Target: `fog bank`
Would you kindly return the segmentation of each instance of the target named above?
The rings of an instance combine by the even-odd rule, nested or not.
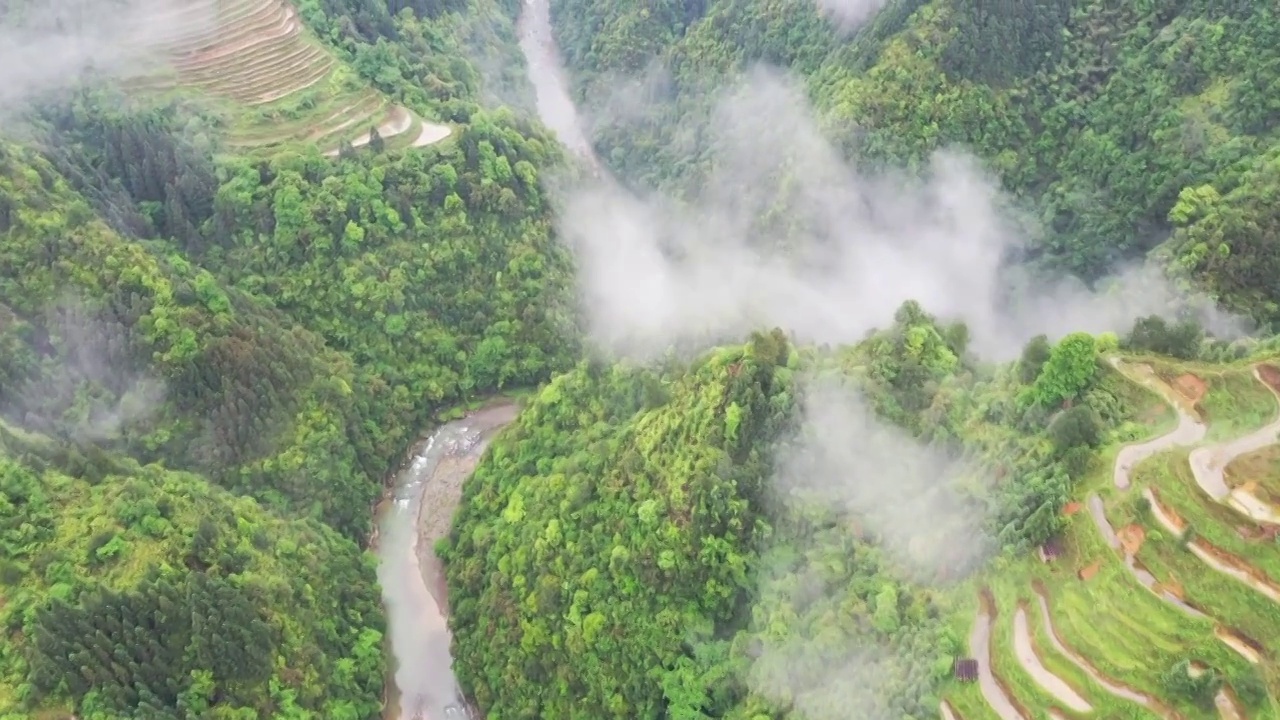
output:
[[[941,320],[964,320],[970,327],[975,352],[994,359],[1013,358],[1027,339],[1041,332],[1057,337],[1072,331],[1126,331],[1136,316],[1172,313],[1197,303],[1201,317],[1220,333],[1230,332],[1233,323],[1203,302],[1179,294],[1158,269],[1141,265],[1124,269],[1096,292],[1073,280],[1044,281],[1008,261],[1027,247],[1035,226],[1020,215],[976,159],[957,148],[935,153],[921,178],[901,173],[868,173],[847,164],[822,134],[802,92],[778,72],[758,67],[718,98],[709,136],[716,167],[695,197],[682,202],[656,194],[641,196],[610,182],[583,186],[568,192],[560,229],[578,258],[583,306],[593,340],[615,355],[644,359],[675,345],[698,346],[739,338],[761,326],[781,326],[803,342],[842,343],[858,341],[870,329],[887,326],[900,303],[912,298]]]
[[[164,60],[156,45],[209,31],[216,19],[213,0],[53,0],[49,2],[31,2],[10,10],[0,21],[0,120],[5,120],[29,102],[72,87],[91,75],[119,78],[138,75],[159,68]]]

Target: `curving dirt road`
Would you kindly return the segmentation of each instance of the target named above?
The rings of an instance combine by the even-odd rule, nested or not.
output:
[[[1280,412],[1272,422],[1248,434],[1230,441],[1195,450],[1190,456],[1190,465],[1197,484],[1214,501],[1228,505],[1255,522],[1280,524],[1280,512],[1244,488],[1231,489],[1225,482],[1225,469],[1233,461],[1242,456],[1262,449],[1277,442],[1280,432]],[[1263,376],[1261,366],[1254,366],[1253,371],[1254,378],[1266,387],[1280,401],[1276,388]]]
[[[1107,677],[1097,670],[1088,660],[1065,645],[1061,640],[1054,627],[1047,599],[1039,587],[1035,588],[1043,624],[1051,643],[1058,652],[1067,658],[1113,696],[1141,705],[1169,720],[1174,717],[1153,697],[1132,689]]]
[[[1146,459],[1156,454],[1173,448],[1193,445],[1203,440],[1207,432],[1207,425],[1202,422],[1185,400],[1166,384],[1155,377],[1148,366],[1129,366],[1114,355],[1107,361],[1120,373],[1131,380],[1157,393],[1171,405],[1177,414],[1178,423],[1174,430],[1150,440],[1125,446],[1117,456],[1113,474],[1114,483],[1117,488],[1128,489],[1133,468]]]
[[[471,473],[493,436],[516,417],[517,407],[505,401],[470,414],[463,419],[443,424],[415,448],[410,463],[396,476],[394,490],[378,510],[376,548],[379,559],[378,576],[381,585],[395,667],[394,684],[395,695],[385,709],[385,720],[409,719],[422,712],[430,720],[443,719],[446,706],[464,702],[452,671],[451,636],[447,623],[448,605],[442,566],[434,551],[434,543],[449,532],[454,510],[460,500],[462,484]]]
[[[1054,674],[1044,666],[1034,648],[1030,632],[1025,608],[1018,606],[1014,616],[1014,645],[1015,653],[1020,663],[1027,672],[1040,686],[1073,711],[1080,713],[1091,712],[1093,708],[1090,703],[1065,681]]]
[[[1030,720],[1016,706],[995,677],[990,665],[990,638],[993,619],[985,599],[981,605],[969,639],[970,652],[978,663],[980,689],[987,703],[1002,720]]]

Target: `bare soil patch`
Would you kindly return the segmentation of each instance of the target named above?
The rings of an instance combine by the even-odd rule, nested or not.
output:
[[[1126,555],[1131,556],[1136,556],[1140,550],[1145,539],[1145,531],[1140,525],[1134,524],[1130,524],[1120,530],[1117,534]]]
[[[1099,560],[1079,570],[1077,574],[1080,580],[1087,581],[1093,578],[1099,571],[1102,565],[1102,561]]]
[[[1280,394],[1280,368],[1267,364],[1260,364],[1255,367],[1259,376],[1275,393]]]
[[[1173,387],[1184,397],[1188,399],[1193,405],[1198,404],[1208,391],[1208,385],[1204,380],[1193,374],[1187,373],[1176,378],[1173,383]]]

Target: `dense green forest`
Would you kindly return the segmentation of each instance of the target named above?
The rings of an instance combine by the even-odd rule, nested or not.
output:
[[[553,240],[551,207],[539,173],[562,162],[559,148],[525,113],[497,107],[492,98],[511,93],[512,18],[497,6],[374,3],[301,6],[304,17],[341,58],[385,92],[461,126],[456,138],[411,152],[347,151],[334,159],[305,144],[250,158],[223,145],[216,121],[197,98],[128,96],[96,82],[26,107],[19,135],[0,142],[0,412],[3,421],[0,559],[5,639],[0,657],[0,718],[73,710],[84,719],[191,717],[370,718],[380,715],[386,666],[373,559],[362,550],[383,481],[411,439],[445,407],[509,387],[536,385],[577,357],[568,253]],[[496,53],[488,67],[465,47]]]
[[[912,302],[905,304],[891,327],[856,345],[822,351],[792,346],[780,329],[742,346],[720,348],[691,363],[645,369],[588,362],[545,387],[495,445],[467,486],[451,539],[441,545],[448,565],[459,676],[489,717],[838,718],[856,701],[864,717],[934,717],[954,657],[966,654],[963,634],[954,624],[963,603],[953,590],[992,553],[1016,559],[1065,530],[1070,520],[1060,512],[1088,473],[1104,470],[1097,448],[1137,432],[1143,392],[1101,367],[1100,353],[1160,351],[1223,359],[1241,350],[1205,340],[1195,326],[1145,318],[1123,339],[1074,333],[1054,343],[1036,337],[1013,365],[985,364],[966,351],[964,327],[942,325]],[[808,408],[833,396],[841,404],[864,402],[877,419],[860,425],[874,440],[814,424],[833,420]],[[874,466],[824,468],[816,458],[848,446],[875,456]],[[920,457],[945,457],[957,472],[916,471]],[[842,503],[843,492],[861,487],[870,501]],[[951,526],[976,520],[976,534],[955,535]],[[923,503],[921,495],[947,493],[946,503]],[[894,524],[914,512],[921,523],[904,528]],[[890,427],[908,444],[887,445]]]
[[[1187,491],[1169,460],[1138,467],[1149,498],[1109,492],[1116,447],[1169,429],[1172,385],[1207,384],[1191,403],[1218,434],[1260,426],[1275,404],[1252,363],[1274,362],[1275,341],[1219,342],[1191,322],[1140,318],[1129,333],[1032,338],[1014,363],[992,364],[970,351],[968,329],[910,301],[861,343],[821,348],[798,345],[783,328],[757,332],[739,343],[638,366],[596,354],[581,331],[572,253],[559,239],[549,174],[570,171],[563,149],[536,120],[515,37],[516,0],[302,0],[296,5],[311,42],[374,95],[450,125],[447,139],[422,146],[281,144],[253,154],[228,141],[228,110],[192,88],[154,95],[95,80],[5,112],[0,150],[0,720],[231,718],[371,720],[382,715],[389,664],[370,537],[374,506],[412,439],[455,406],[515,388],[535,388],[518,420],[498,437],[467,484],[451,535],[443,542],[458,679],[487,718],[723,718],[731,720],[936,717],[943,698],[969,719],[990,717],[977,691],[950,681],[980,603],[1026,610],[1043,589],[1063,609],[1052,616],[1073,648],[1192,720],[1209,717],[1219,688],[1257,718],[1280,696],[1272,654],[1275,612],[1194,565],[1197,541],[1274,574],[1274,536]],[[1280,18],[1265,3],[1075,0],[892,0],[863,27],[842,31],[811,2],[738,0],[629,4],[557,0],[553,20],[581,98],[604,118],[595,144],[625,182],[694,199],[717,168],[717,98],[757,60],[794,72],[835,148],[861,167],[922,169],[933,151],[955,144],[978,154],[1041,228],[1030,259],[1090,279],[1147,252],[1229,308],[1267,323],[1280,319],[1273,203],[1280,177]],[[1140,562],[1190,595],[1209,619],[1188,621],[1127,582],[1123,564],[1070,508],[1097,496],[1111,517],[1147,528]],[[993,637],[993,665],[1020,704],[1039,710],[1061,705],[1012,664],[1007,611]],[[1111,705],[1097,682],[1046,645],[1050,621],[1034,620],[1039,653],[1093,699],[1099,717],[1146,717],[1133,705]],[[643,76],[643,112],[611,113],[620,79]],[[1266,649],[1261,663],[1216,642],[1226,627]],[[1155,526],[1158,501],[1174,504],[1188,524],[1177,534]],[[1066,543],[1064,573],[1029,558],[1049,542]],[[1092,632],[1154,652],[1153,662]],[[1074,579],[1085,566],[1102,575],[1093,586]],[[1280,481],[1256,472],[1256,482],[1280,495]]]
[[[723,89],[758,61],[787,69],[806,88],[828,139],[860,168],[918,166],[939,147],[959,146],[980,156],[1041,225],[1035,258],[1090,279],[1159,245],[1171,269],[1207,285],[1226,306],[1269,322],[1275,320],[1280,294],[1270,277],[1276,230],[1262,198],[1274,192],[1280,84],[1280,17],[1270,3],[1170,0],[1130,3],[1101,0],[1021,0],[1003,5],[970,0],[890,0],[868,23],[844,34],[808,0],[720,0],[629,5],[593,0],[557,0],[552,4],[555,29],[585,107],[605,119],[595,138],[600,155],[631,182],[689,195],[708,179],[724,117],[711,113]],[[619,92],[620,79],[648,77],[641,87]]]

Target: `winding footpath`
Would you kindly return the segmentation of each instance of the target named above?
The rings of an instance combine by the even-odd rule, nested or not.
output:
[[[1129,488],[1131,471],[1144,460],[1159,453],[1178,447],[1192,446],[1202,441],[1207,434],[1207,426],[1198,416],[1186,400],[1166,384],[1157,379],[1148,365],[1128,367],[1116,356],[1107,360],[1123,376],[1155,392],[1173,407],[1178,417],[1178,425],[1167,434],[1146,441],[1125,446],[1118,454],[1114,465],[1113,480],[1116,487],[1122,490]]]
[[[1144,377],[1125,372],[1118,358],[1109,361],[1121,373],[1160,393],[1178,413],[1179,422],[1174,431],[1158,438],[1122,449],[1115,466],[1114,481],[1117,488],[1126,489],[1130,486],[1130,474],[1137,464],[1161,450],[1196,444],[1204,438],[1208,428],[1186,408],[1187,402],[1170,387],[1151,376]],[[1190,467],[1197,484],[1214,501],[1224,503],[1233,492],[1225,483],[1224,470],[1236,458],[1275,443],[1280,432],[1280,412],[1275,419],[1267,425],[1236,439],[1192,450],[1189,456]],[[1240,581],[1280,604],[1280,588],[1242,561],[1234,559],[1200,539],[1195,539],[1186,546],[1199,559],[1215,571]],[[1161,503],[1152,487],[1143,487],[1143,494],[1159,524],[1168,532],[1179,535],[1185,530],[1185,525]],[[1260,654],[1231,631],[1220,626],[1215,629],[1215,636],[1251,663],[1259,663]],[[1215,696],[1214,704],[1223,720],[1241,720],[1245,716],[1225,685]],[[1101,501],[1096,494],[1090,497],[1090,510],[1112,548],[1118,547],[1117,538],[1106,519]],[[1126,564],[1151,590],[1156,588],[1140,575],[1132,556],[1126,552]],[[1280,400],[1280,395],[1255,366],[1252,374]],[[1154,584],[1151,574],[1143,570],[1143,574]],[[1190,607],[1178,600],[1179,606]],[[1160,595],[1168,599],[1166,590]]]
[[[1172,431],[1152,439],[1123,447],[1117,455],[1113,471],[1113,483],[1119,489],[1124,490],[1130,488],[1132,471],[1141,462],[1159,453],[1181,447],[1189,447],[1202,441],[1207,433],[1207,426],[1196,414],[1186,399],[1156,377],[1148,365],[1129,366],[1113,355],[1108,361],[1123,376],[1145,387],[1161,396],[1177,412],[1178,424]],[[1127,552],[1107,517],[1102,499],[1095,492],[1087,498],[1088,509],[1103,538],[1112,549],[1120,552],[1129,571],[1143,586],[1188,615],[1203,619],[1207,616],[1167,589],[1160,588],[1157,580],[1131,553]]]
[[[1153,697],[1137,691],[1111,679],[1101,673],[1083,656],[1066,646],[1058,634],[1052,620],[1048,600],[1041,588],[1037,587],[1035,590],[1043,624],[1047,632],[1048,637],[1055,650],[1068,659],[1100,686],[1113,696],[1144,706],[1167,720],[1175,718],[1160,702]]]
[[[1078,713],[1091,712],[1093,708],[1090,703],[1066,682],[1054,674],[1044,666],[1034,648],[1029,628],[1027,614],[1024,607],[1018,606],[1014,616],[1014,647],[1018,660],[1031,677],[1044,689],[1069,708]]]
[[[990,663],[990,644],[993,619],[993,611],[984,599],[971,632],[969,640],[970,653],[977,660],[979,675],[978,680],[980,689],[987,703],[1001,720],[1031,720],[1021,712],[995,676]]]
[[[1280,435],[1280,411],[1271,423],[1245,435],[1224,443],[1196,449],[1190,456],[1190,465],[1197,484],[1213,501],[1227,505],[1254,522],[1280,524],[1280,515],[1275,508],[1243,488],[1230,489],[1225,480],[1225,470],[1231,462],[1244,455],[1255,452],[1275,443]],[[1280,404],[1280,398],[1275,387],[1263,377],[1260,367],[1253,367],[1253,377],[1266,387]]]
[[[471,474],[493,436],[516,417],[516,405],[502,402],[441,426],[415,447],[409,464],[396,476],[393,491],[379,508],[375,544],[379,561],[378,576],[388,620],[388,631],[394,663],[394,681],[387,684],[396,694],[386,702],[384,720],[397,720],[424,717],[428,720],[446,718],[445,709],[465,703],[452,669],[451,636],[447,622],[448,607],[443,568],[433,549],[436,541],[448,534],[465,479]]]

